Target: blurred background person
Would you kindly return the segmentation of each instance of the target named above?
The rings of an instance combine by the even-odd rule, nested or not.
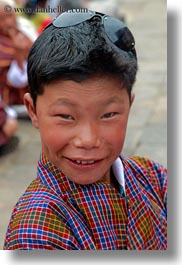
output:
[[[47,13],[46,11],[47,3],[47,0],[28,0],[22,4],[19,4],[16,6],[22,8],[20,12],[17,13],[17,15],[25,18],[32,22],[35,27],[37,30],[37,31],[44,26],[44,27],[52,21],[52,18],[48,11]],[[51,7],[51,4],[50,5]]]
[[[6,154],[14,150],[16,147],[18,143],[18,138],[13,137],[18,127],[18,123],[16,117],[13,112],[6,108],[0,96],[0,156],[4,154]]]
[[[8,5],[13,7],[15,6],[15,2],[11,0],[0,0],[0,95],[2,99],[7,106],[11,106],[17,113],[19,117],[27,114],[26,110],[24,106],[23,99],[24,93],[28,91],[27,70],[27,57],[30,49],[34,41],[37,37],[37,33],[34,27],[27,19],[18,17],[17,18],[13,8],[7,12],[6,7]]]

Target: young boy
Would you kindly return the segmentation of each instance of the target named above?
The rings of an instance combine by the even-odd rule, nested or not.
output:
[[[167,247],[167,236],[166,199],[167,187],[166,170],[161,166],[146,158],[140,157],[129,157],[120,156],[124,142],[129,112],[134,98],[132,87],[135,81],[137,69],[137,60],[134,37],[127,27],[120,21],[113,17],[91,11],[76,13],[70,11],[62,14],[48,26],[35,42],[29,55],[28,64],[28,72],[30,92],[26,94],[24,100],[34,127],[40,130],[42,150],[38,166],[37,177],[28,188],[15,207],[8,228],[5,241],[4,249],[17,249],[32,250],[36,249],[85,250],[120,250],[124,249],[151,250],[158,249],[164,251]]]

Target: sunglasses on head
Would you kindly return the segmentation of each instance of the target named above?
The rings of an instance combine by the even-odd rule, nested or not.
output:
[[[103,25],[106,33],[111,42],[113,43],[119,48],[124,51],[129,52],[131,51],[135,56],[136,57],[135,45],[135,41],[133,36],[131,32],[128,28],[123,22],[118,19],[114,17],[97,12],[89,10],[82,12],[73,12],[73,10],[67,10],[69,11],[63,13],[56,18],[52,23],[55,27],[62,28],[64,28],[77,25],[83,22],[88,21],[95,17],[99,17],[100,18]]]

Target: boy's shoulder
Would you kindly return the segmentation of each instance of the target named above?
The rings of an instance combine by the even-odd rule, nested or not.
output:
[[[62,214],[61,209],[64,209],[65,205],[64,199],[66,200],[65,198],[66,194],[63,194],[63,196],[59,196],[54,190],[52,190],[48,187],[42,183],[37,178],[32,181],[28,187],[19,199],[14,208],[11,218],[11,222],[19,224],[26,224],[31,226],[31,222],[32,218],[35,222],[39,223],[40,220],[44,220],[45,219],[49,216],[50,219],[55,217],[55,211],[59,211],[60,216]]]
[[[60,202],[60,198],[56,192],[48,187],[37,178],[33,180],[27,188],[24,193],[20,198],[17,204],[21,205],[23,209],[24,208],[28,208],[32,209],[35,205],[36,208],[38,203],[39,207],[44,207],[45,209],[47,205],[48,208],[50,203],[51,204],[53,202],[57,203]]]
[[[123,157],[122,162],[123,160],[125,164],[126,163],[137,170],[144,170],[148,172],[149,173],[155,172],[156,173],[161,173],[161,171],[163,171],[167,173],[167,169],[163,166],[157,162],[153,161],[153,160],[146,157],[140,156],[130,156],[128,157]]]
[[[167,169],[158,163],[148,158],[139,156],[132,156],[124,158],[122,160],[124,166],[125,174],[126,179],[130,182],[134,177],[134,182],[141,183],[138,185],[142,185],[144,189],[149,190],[154,190],[158,193],[156,194],[160,194],[162,193],[164,197],[166,197],[167,191]]]
[[[140,156],[131,156],[127,157],[124,157],[122,160],[126,170],[128,169],[132,170],[137,177],[140,176],[144,176],[150,178],[150,180],[156,181],[157,179],[160,181],[165,181],[163,180],[167,178],[167,168],[166,168],[158,163],[146,157]]]

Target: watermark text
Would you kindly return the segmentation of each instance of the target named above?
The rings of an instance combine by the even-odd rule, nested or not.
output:
[[[52,13],[59,14],[65,12],[76,13],[80,13],[80,12],[84,13],[88,12],[88,9],[86,8],[77,8],[69,10],[62,7],[63,6],[52,7],[48,5],[48,6],[44,8],[38,7],[32,8],[14,7],[9,6],[11,5],[6,5],[4,8],[4,10],[7,14],[13,12],[21,14],[22,13],[30,14],[39,13]]]

